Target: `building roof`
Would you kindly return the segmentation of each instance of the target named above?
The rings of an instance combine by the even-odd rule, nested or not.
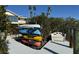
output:
[[[28,17],[24,17],[13,12],[9,10],[7,10],[5,14],[11,16],[16,16],[20,18],[26,18]]]

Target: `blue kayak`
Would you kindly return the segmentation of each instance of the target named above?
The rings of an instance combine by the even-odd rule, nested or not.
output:
[[[22,29],[18,31],[20,32],[18,33],[27,34],[28,34],[28,30],[24,29]]]

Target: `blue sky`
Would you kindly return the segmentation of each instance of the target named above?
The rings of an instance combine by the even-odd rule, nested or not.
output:
[[[52,5],[52,11],[50,16],[53,17],[61,17],[65,18],[70,16],[75,18],[79,19],[79,6],[77,5]],[[19,15],[26,17],[29,17],[29,14],[28,5],[9,5],[7,8],[7,9],[12,11]],[[40,13],[42,12],[46,12],[47,10],[47,6],[45,5],[40,5],[36,6],[36,15],[42,14]]]

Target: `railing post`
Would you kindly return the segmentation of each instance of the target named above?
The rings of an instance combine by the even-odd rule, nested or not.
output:
[[[79,54],[79,29],[77,28],[75,28],[74,31],[74,46],[73,53],[75,54]]]
[[[73,50],[74,55],[75,53],[76,49],[75,51],[75,47],[76,43],[75,45],[76,42],[76,38],[75,37],[76,33],[75,35],[76,28],[72,28],[71,30],[72,38]]]

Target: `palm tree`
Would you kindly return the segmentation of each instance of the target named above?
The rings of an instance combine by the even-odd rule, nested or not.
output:
[[[2,6],[1,4],[0,9],[0,53],[8,53],[8,49],[7,42],[6,37],[7,39],[7,29],[6,31],[7,26],[5,25],[7,25],[7,21],[5,13],[6,11],[5,7],[7,6]]]
[[[35,19],[33,17],[35,16],[36,6],[30,5],[29,5],[30,17],[31,18],[33,19],[30,21],[35,22]]]
[[[46,29],[47,35],[48,35],[51,30],[50,25],[50,21],[49,23],[48,17],[51,13],[52,9],[51,10],[51,6],[48,6],[47,12],[47,16],[46,14],[47,18],[45,20],[46,26],[45,26],[47,30]]]
[[[29,5],[30,17],[32,17],[32,12],[33,14],[32,10],[32,7],[33,6]]]
[[[51,11],[52,11],[51,6],[48,6],[47,15],[48,17],[50,15]]]
[[[36,12],[36,6],[33,6],[33,10],[34,18],[34,22],[37,23],[35,19],[35,14],[36,16],[35,10]]]
[[[34,15],[35,17],[36,6],[33,6]]]

